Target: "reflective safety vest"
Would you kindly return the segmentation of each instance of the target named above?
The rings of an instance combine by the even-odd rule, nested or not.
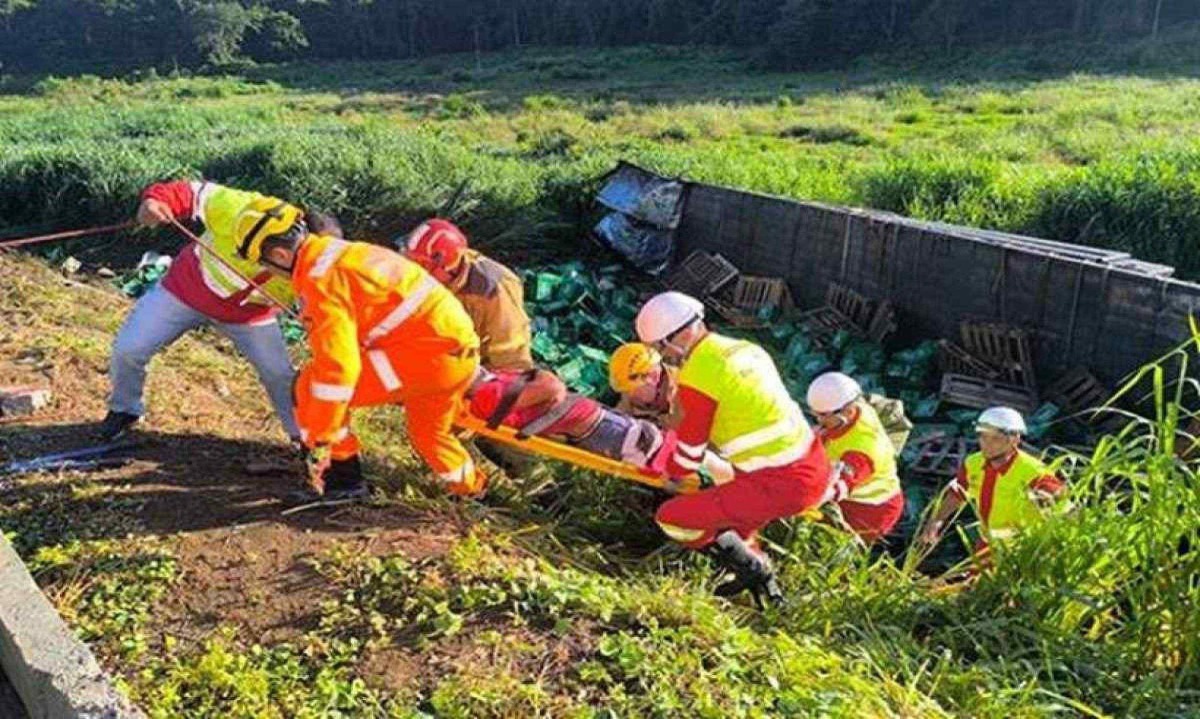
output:
[[[977,511],[985,536],[1002,539],[1013,536],[1023,529],[1044,521],[1046,516],[1030,497],[1032,486],[1041,478],[1054,473],[1038,459],[1023,451],[1018,451],[1011,464],[1002,475],[994,469],[989,472],[987,460],[982,453],[971,454],[964,462],[964,471],[967,482],[967,494]]]
[[[207,182],[191,182],[195,198],[193,218],[203,223],[205,231],[201,238],[227,263],[247,278],[254,279],[271,296],[286,306],[294,302],[294,293],[290,282],[286,279],[265,273],[262,266],[244,259],[237,255],[238,241],[235,231],[237,217],[243,208],[262,195]],[[202,277],[207,287],[218,297],[226,300],[249,286],[219,260],[200,248],[194,248],[198,254]],[[246,300],[247,304],[271,304],[257,292],[253,292]]]
[[[717,405],[708,440],[711,446],[740,472],[751,472],[761,469],[784,466],[805,458],[815,437],[797,403],[791,398],[770,356],[760,347],[750,342],[710,333],[693,348],[680,370],[679,382],[717,400]]]
[[[868,457],[872,463],[874,471],[870,478],[856,486],[845,499],[858,503],[876,505],[885,503],[901,491],[895,456],[896,452],[887,432],[873,407],[861,401],[856,404],[860,413],[853,426],[839,436],[825,440],[824,444],[829,460],[834,463],[848,452],[857,452]]]

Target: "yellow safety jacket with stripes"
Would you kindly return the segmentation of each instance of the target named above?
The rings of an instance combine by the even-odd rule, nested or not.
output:
[[[709,446],[742,473],[788,465],[806,457],[814,439],[814,434],[797,403],[791,398],[771,358],[765,350],[750,342],[709,332],[690,352],[679,372],[679,396],[683,415],[679,430],[679,441],[669,469],[673,475],[695,470]]]
[[[259,283],[263,290],[285,305],[290,305],[294,299],[294,292],[288,279],[272,276],[266,277],[260,265],[242,258],[237,254],[238,242],[235,230],[237,215],[262,194],[226,187],[215,183],[192,181],[191,185],[193,193],[193,219],[203,223],[205,231],[201,238],[227,263],[247,278],[259,278],[266,281]],[[220,298],[228,298],[248,288],[247,282],[232,272],[220,260],[197,248],[202,277],[208,288]],[[247,304],[271,304],[256,291],[245,300]]]
[[[834,463],[849,452],[856,452],[870,458],[874,471],[870,477],[853,488],[845,499],[862,504],[882,505],[901,491],[897,467],[895,448],[874,408],[862,400],[856,405],[860,413],[853,426],[843,434],[825,439],[824,444],[829,460]]]
[[[984,455],[978,452],[967,457],[953,487],[971,501],[979,517],[985,536],[996,539],[1004,539],[1015,535],[1022,530],[1045,520],[1048,513],[1040,508],[1031,495],[1036,490],[1042,488],[1055,494],[1061,492],[1063,484],[1044,463],[1027,452],[1018,450],[1009,464],[998,468],[990,466]]]

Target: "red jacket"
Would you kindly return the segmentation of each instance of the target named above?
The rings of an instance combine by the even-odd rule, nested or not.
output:
[[[176,257],[161,284],[178,299],[193,309],[218,322],[233,324],[250,324],[274,321],[278,308],[243,302],[249,292],[223,298],[214,293],[204,281],[199,262],[199,253],[204,251],[194,243],[189,243]],[[183,221],[204,219],[199,197],[208,183],[196,181],[176,181],[149,185],[143,192],[141,200],[154,199],[165,203],[176,218]],[[264,283],[271,275],[254,277],[256,284]]]

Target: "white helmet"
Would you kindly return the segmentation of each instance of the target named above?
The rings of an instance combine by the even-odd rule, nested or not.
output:
[[[1007,407],[994,407],[986,410],[981,414],[975,425],[976,431],[987,430],[993,430],[1008,434],[1025,434],[1027,430],[1026,424],[1021,414],[1014,409]]]
[[[704,305],[698,300],[681,292],[669,291],[654,296],[644,304],[638,313],[635,322],[638,337],[643,343],[651,344],[661,341],[695,321],[704,317]]]
[[[807,391],[807,403],[813,411],[822,414],[833,413],[845,407],[857,399],[862,395],[862,388],[854,379],[840,372],[828,372],[817,377],[810,385]]]

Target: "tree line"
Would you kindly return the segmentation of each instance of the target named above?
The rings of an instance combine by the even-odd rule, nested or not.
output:
[[[947,51],[988,43],[1039,40],[1155,37],[1174,26],[1200,22],[1200,3],[1195,0],[0,0],[0,72],[72,71],[94,67],[233,65],[237,63],[299,59],[402,59],[449,52],[484,52],[524,46],[610,46],[640,44],[700,44],[751,49],[772,67],[784,69],[831,66],[866,53],[907,48]]]

